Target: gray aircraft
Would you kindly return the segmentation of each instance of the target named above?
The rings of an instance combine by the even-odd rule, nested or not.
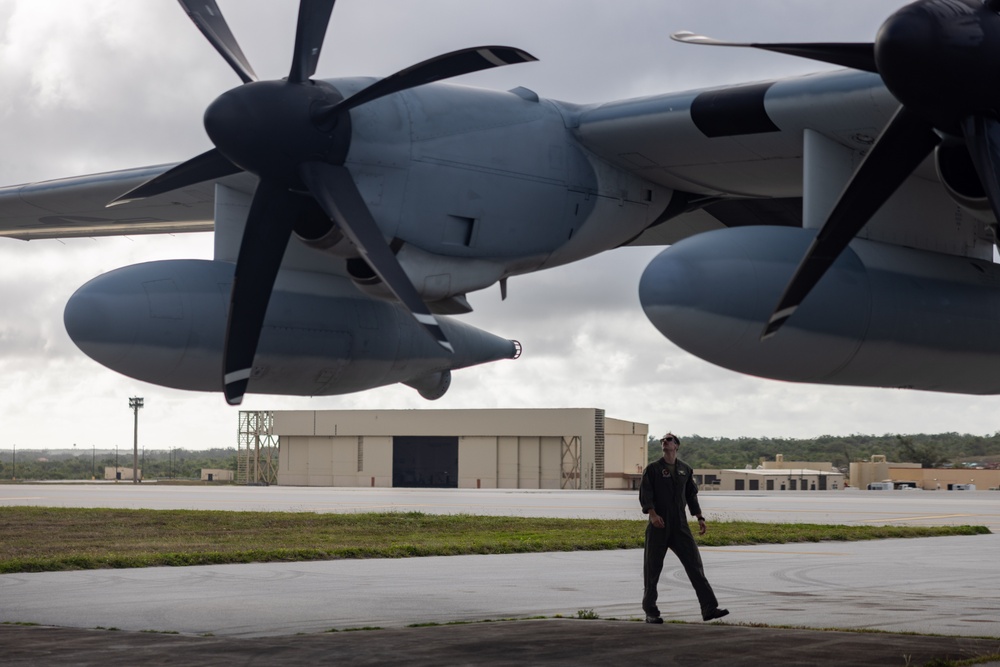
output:
[[[520,275],[576,261],[628,243],[670,245],[645,270],[638,290],[647,315],[662,334],[705,360],[746,373],[794,381],[986,393],[1000,393],[1000,269],[992,261],[1000,199],[1000,91],[981,85],[1000,70],[1000,0],[919,0],[888,17],[873,44],[737,44],[679,32],[674,39],[697,44],[765,49],[840,65],[849,69],[817,75],[584,106],[543,99],[531,90],[487,91],[444,82],[462,74],[535,60],[516,47],[482,46],[448,53],[382,78],[313,78],[335,0],[301,0],[291,67],[284,80],[259,81],[214,0],[178,0],[191,19],[243,82],[207,107],[203,124],[215,148],[186,162],[0,188],[0,235],[23,239],[215,230],[215,259],[152,262],[114,270],[80,287],[66,306],[64,322],[73,341],[94,360],[129,377],[184,390],[223,391],[229,403],[239,404],[245,392],[304,395],[346,394],[399,381],[431,400],[446,393],[453,369],[518,356],[521,346],[460,322],[454,316],[471,311],[466,295]]]

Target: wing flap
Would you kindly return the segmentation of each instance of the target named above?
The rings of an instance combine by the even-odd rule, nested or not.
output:
[[[219,182],[235,189],[253,192],[257,178],[246,174],[239,174],[200,184],[133,203],[107,208],[109,202],[172,167],[168,164],[0,188],[0,236],[23,240],[211,231],[213,227],[214,201],[214,184]]]

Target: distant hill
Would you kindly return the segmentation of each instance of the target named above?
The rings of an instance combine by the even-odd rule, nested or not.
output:
[[[103,480],[105,467],[121,466],[131,468],[134,453],[131,448],[111,449],[17,449],[15,453],[14,449],[0,450],[0,481],[9,481],[16,475],[17,480],[89,480],[92,476]],[[219,448],[204,450],[189,450],[179,448],[170,450],[140,450],[139,466],[145,479],[200,479],[201,468],[236,470],[236,460],[237,452],[235,448]]]

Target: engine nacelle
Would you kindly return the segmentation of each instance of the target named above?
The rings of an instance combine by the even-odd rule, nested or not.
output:
[[[892,387],[974,394],[1000,394],[1000,267],[989,262],[855,239],[779,332],[765,341],[759,340],[765,324],[816,232],[810,230],[770,227],[747,227],[714,231],[688,238],[659,254],[645,270],[640,285],[640,300],[650,321],[670,340],[701,359],[742,373],[788,381],[843,385]]]
[[[444,351],[406,310],[392,303],[360,297],[347,279],[340,276],[282,270],[274,287],[257,351],[249,387],[252,393],[299,395],[327,395],[348,393],[400,382],[414,386],[424,395],[444,395],[451,370],[515,356],[519,350],[515,343],[443,316],[438,321],[455,350],[453,355]],[[68,302],[63,316],[69,335],[81,350],[99,363],[130,377],[168,387],[200,391],[220,391],[222,384],[222,358],[233,263],[198,260],[170,260],[130,266],[99,276],[79,289]]]
[[[302,227],[295,229],[295,235],[305,246],[342,258],[351,258],[357,256],[357,249],[344,235],[337,226],[327,219],[323,227],[314,229],[311,234]]]
[[[964,142],[947,141],[938,146],[934,154],[936,171],[941,182],[949,196],[960,206],[981,220],[996,222],[991,206],[967,148]]]
[[[404,244],[396,251],[396,258],[425,302],[437,302],[491,286],[503,277],[505,268],[502,264],[492,261],[433,255],[408,244]],[[396,299],[386,286],[362,259],[348,260],[348,272],[356,287],[369,296],[382,299]]]

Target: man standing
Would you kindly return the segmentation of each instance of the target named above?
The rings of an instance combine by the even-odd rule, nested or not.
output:
[[[643,513],[648,514],[649,520],[646,527],[644,553],[644,594],[642,603],[646,623],[663,623],[657,604],[657,586],[667,548],[673,550],[684,567],[700,603],[703,620],[708,621],[724,617],[729,613],[727,609],[719,609],[716,597],[704,574],[702,562],[685,514],[685,506],[698,520],[700,534],[705,534],[707,527],[697,499],[698,487],[693,478],[693,469],[677,457],[679,439],[671,433],[660,439],[664,457],[646,466],[641,482],[639,497]]]

